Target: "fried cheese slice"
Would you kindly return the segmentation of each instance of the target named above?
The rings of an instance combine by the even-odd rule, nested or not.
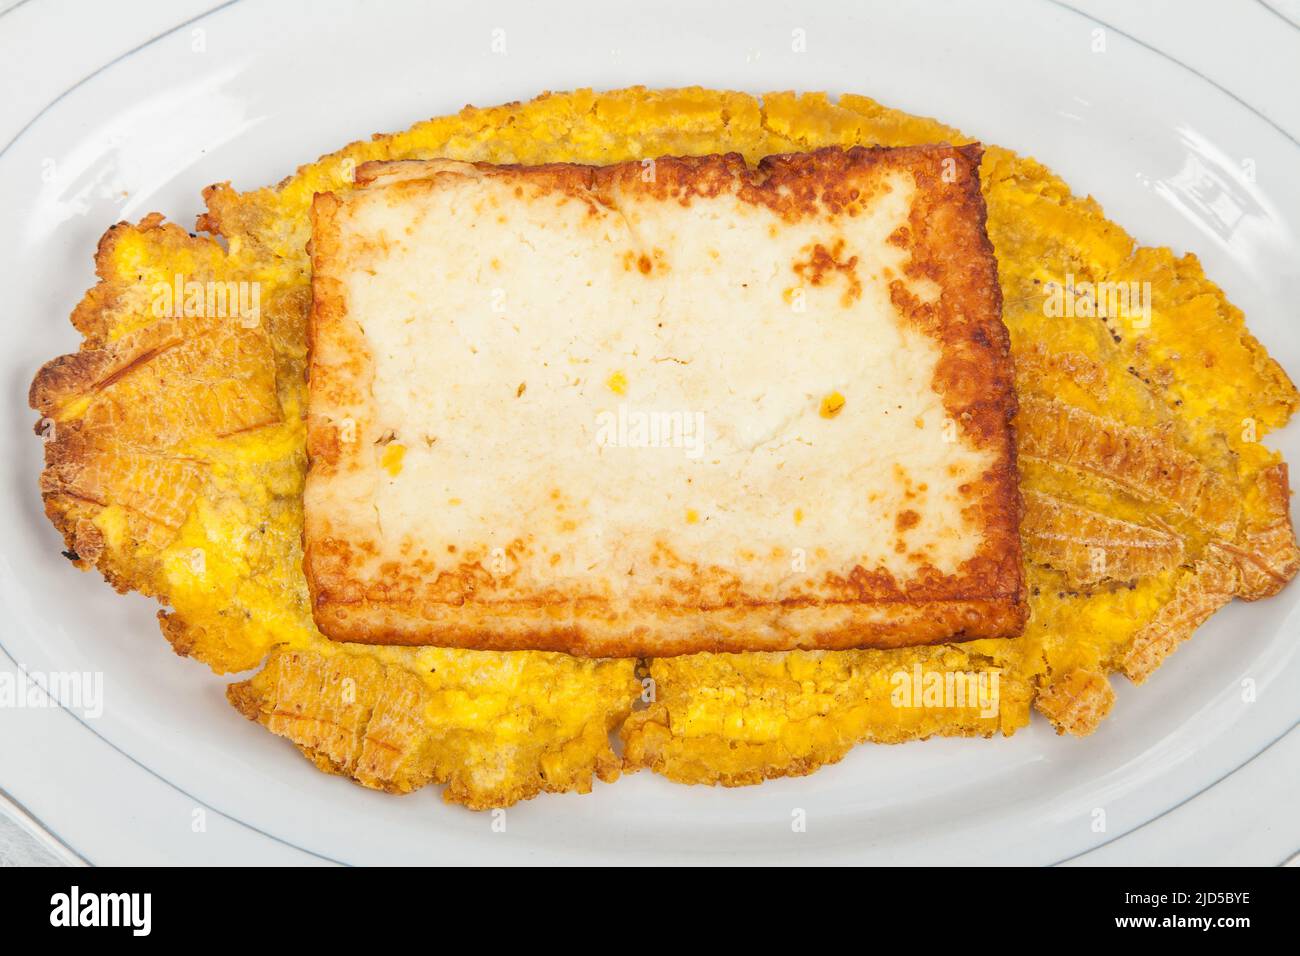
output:
[[[1018,635],[1025,617],[1013,440],[1012,370],[978,184],[979,148],[832,149],[767,157],[751,168],[739,156],[672,157],[604,166],[503,166],[445,161],[366,164],[350,194],[317,194],[313,208],[305,565],[317,627],[335,641],[560,651],[594,657],[657,657],[712,651],[903,646]]]
[[[65,481],[49,478],[45,506],[81,565],[98,567],[119,589],[141,589],[169,606],[163,629],[175,648],[225,672],[251,667],[270,653],[264,670],[229,691],[240,711],[288,738],[320,766],[398,792],[424,782],[449,782],[447,798],[477,806],[503,805],[546,789],[580,789],[614,771],[598,728],[621,723],[626,769],[650,768],[681,782],[752,783],[833,763],[857,743],[1014,732],[1038,709],[1062,732],[1089,734],[1109,712],[1114,670],[1141,682],[1213,611],[1236,595],[1252,600],[1276,592],[1297,570],[1286,467],[1259,439],[1286,422],[1298,403],[1295,389],[1191,255],[1143,247],[1039,163],[998,148],[985,151],[981,176],[1021,394],[1075,408],[1052,419],[1062,429],[1103,426],[1128,452],[1095,461],[1070,453],[1069,435],[1045,433],[1044,455],[1022,459],[1024,491],[1038,495],[1034,539],[1024,541],[1031,619],[1021,638],[902,650],[692,655],[648,662],[641,689],[629,662],[589,662],[562,655],[364,647],[327,642],[311,624],[301,566],[301,485],[305,464],[302,379],[309,286],[309,209],[314,192],[347,191],[363,162],[444,157],[466,161],[611,163],[655,156],[739,152],[751,163],[768,154],[837,146],[969,142],[958,130],[854,96],[803,95],[633,89],[544,96],[529,103],[463,111],[351,146],[303,168],[276,187],[239,193],[228,185],[211,186],[200,226],[227,246],[151,218],[109,230],[96,257],[100,279],[72,316],[91,352],[151,323],[151,288],[182,275],[262,282],[262,315],[272,352],[282,422],[227,437],[193,436],[210,456],[193,499],[178,495],[157,453],[137,460],[160,501],[144,510],[128,505],[123,481],[97,481],[99,500],[64,492]],[[1128,334],[1095,315],[1048,318],[1042,287],[1109,280],[1152,283],[1151,323]],[[82,456],[62,439],[97,395],[87,377],[45,402],[56,373],[42,373],[34,390],[51,470]],[[1240,506],[1233,534],[1220,536],[1196,517],[1224,513],[1184,497],[1209,483],[1151,484],[1151,460],[1186,466],[1186,455],[1227,484]],[[903,706],[904,689],[955,678],[999,675],[996,714],[981,706]],[[118,457],[150,444],[148,419],[123,402],[123,418],[100,434],[97,456],[119,470]],[[418,719],[399,719],[388,705],[407,688],[425,705]],[[180,532],[156,519],[185,512]],[[233,411],[204,415],[209,422],[237,421]],[[651,703],[622,720],[638,694]],[[257,349],[240,351],[251,373]],[[432,677],[441,654],[445,684]],[[336,678],[343,696],[324,690]]]

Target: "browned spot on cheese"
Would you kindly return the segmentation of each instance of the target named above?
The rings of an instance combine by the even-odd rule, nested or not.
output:
[[[920,514],[913,510],[908,509],[899,513],[896,520],[896,527],[901,531],[915,527],[920,522]]]
[[[858,256],[845,254],[845,244],[843,238],[836,238],[829,247],[821,243],[816,243],[801,250],[807,254],[807,260],[796,260],[792,265],[793,271],[806,282],[815,287],[823,286],[837,274],[843,276],[847,285],[841,297],[841,305],[847,307],[862,296],[862,284],[857,272]]]

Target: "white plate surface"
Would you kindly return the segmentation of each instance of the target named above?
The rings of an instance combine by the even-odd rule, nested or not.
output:
[[[1288,115],[1266,109],[1169,53],[1048,0],[811,5],[760,2],[726,5],[572,3],[562,17],[545,5],[238,2],[142,8],[134,26],[88,2],[65,57],[41,56],[41,37],[68,38],[58,4],[29,0],[0,16],[0,46],[41,61],[34,104],[16,56],[8,61],[0,174],[0,261],[6,274],[0,486],[0,668],[103,672],[106,712],[93,720],[62,710],[0,709],[0,789],[84,858],[96,862],[813,862],[1064,862],[1102,848],[1107,862],[1220,860],[1244,829],[1232,811],[1244,807],[1277,838],[1237,843],[1243,862],[1276,863],[1293,854],[1298,833],[1282,812],[1297,796],[1295,735],[1281,743],[1300,713],[1299,587],[1258,605],[1235,604],[1217,616],[1141,690],[1120,681],[1113,715],[1090,739],[1058,739],[1041,719],[1011,739],[862,747],[814,776],[738,790],[681,788],[645,772],[583,796],[546,796],[508,810],[505,833],[494,832],[491,817],[441,805],[434,788],[397,800],[318,773],[284,741],[245,721],[224,702],[224,681],[167,651],[147,600],[120,596],[67,564],[35,494],[40,452],[25,389],[39,363],[78,344],[66,316],[93,279],[89,256],[106,224],[159,210],[187,226],[200,209],[199,188],[226,178],[242,189],[273,182],[322,151],[462,106],[525,99],[544,89],[672,85],[860,92],[1040,158],[1144,242],[1195,251],[1283,366],[1299,372],[1300,146]],[[1300,51],[1285,2],[1221,31]],[[1241,768],[1263,777],[1248,802],[1239,787],[1196,819],[1213,843],[1168,825]],[[1299,61],[1262,58],[1254,72],[1275,70],[1277,87],[1295,89]],[[1300,428],[1269,440],[1300,461]],[[1194,47],[1197,24],[1183,23],[1169,36]],[[1253,47],[1224,43],[1225,56],[1249,63]],[[793,29],[806,30],[807,53],[791,51]],[[506,30],[506,55],[491,52],[495,28]],[[806,812],[807,832],[791,832],[794,810]],[[191,826],[196,809],[207,813],[205,833]],[[1243,702],[1242,682],[1250,679],[1258,698]]]

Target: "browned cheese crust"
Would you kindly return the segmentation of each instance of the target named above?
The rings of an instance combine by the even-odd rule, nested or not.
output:
[[[313,615],[323,634],[340,641],[508,650],[538,649],[601,657],[668,656],[710,651],[882,648],[1012,636],[1021,632],[1027,615],[1018,527],[1020,510],[1012,419],[1016,411],[1010,349],[979,181],[980,146],[837,149],[767,157],[751,168],[739,154],[657,159],[652,178],[641,161],[605,166],[557,164],[530,167],[440,162],[367,164],[356,172],[361,189],[345,195],[317,194],[312,209],[308,454],[304,548]],[[953,428],[952,447],[981,457],[983,471],[956,485],[961,527],[933,530],[940,549],[958,533],[978,540],[952,570],[934,566],[931,552],[916,548],[905,577],[861,557],[865,548],[791,586],[752,576],[733,561],[691,551],[669,530],[652,544],[648,582],[629,593],[598,577],[544,587],[529,570],[561,556],[536,515],[525,515],[504,546],[507,570],[492,567],[490,541],[446,539],[379,525],[366,477],[382,470],[375,448],[395,439],[376,398],[375,316],[349,314],[348,284],[358,271],[373,275],[388,246],[355,225],[368,210],[419,205],[440,190],[485,178],[500,182],[522,202],[560,198],[584,204],[592,217],[660,202],[682,207],[721,196],[770,211],[785,228],[823,222],[832,234],[874,207],[896,173],[915,184],[909,213],[886,241],[904,255],[901,273],[885,280],[894,319],[938,350],[930,384]],[[807,287],[834,289],[849,308],[870,264],[830,241],[813,245],[791,270]],[[903,552],[907,530],[926,513],[925,483],[904,492],[914,502],[889,529],[888,547]],[[846,449],[848,461],[827,461],[825,468],[851,469],[861,457],[888,457],[890,447]],[[790,553],[774,550],[767,560],[787,565]],[[406,494],[438,508],[421,487]],[[844,512],[837,518],[850,527],[860,516]]]

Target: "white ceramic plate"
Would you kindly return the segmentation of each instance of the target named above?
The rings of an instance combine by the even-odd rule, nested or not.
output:
[[[3,118],[14,139],[0,150],[0,261],[5,269],[3,466],[0,470],[0,668],[103,672],[106,710],[94,720],[66,710],[0,709],[0,787],[79,855],[95,862],[341,862],[666,861],[1062,862],[1106,845],[1113,861],[1129,836],[1257,759],[1296,724],[1300,691],[1296,586],[1257,606],[1237,604],[1220,613],[1141,690],[1120,681],[1114,714],[1087,740],[1057,738],[1041,719],[1008,741],[935,741],[892,748],[865,746],[811,777],[738,790],[681,788],[645,772],[585,796],[546,796],[508,810],[505,833],[493,832],[491,817],[441,805],[433,788],[399,800],[318,773],[284,741],[247,722],[224,702],[225,681],[167,651],[147,600],[118,596],[62,559],[35,492],[40,450],[25,399],[30,376],[43,360],[77,346],[66,316],[93,279],[89,256],[106,224],[157,210],[191,224],[203,185],[230,178],[241,189],[271,183],[325,150],[462,106],[528,98],[546,88],[696,85],[731,88],[853,91],[942,120],[1045,161],[1143,241],[1196,252],[1283,366],[1300,372],[1295,302],[1300,301],[1300,142],[1261,110],[1157,49],[1048,0],[994,4],[885,2],[834,6],[570,3],[562,16],[545,6],[233,2],[177,27],[184,14],[142,11],[139,34],[94,3],[72,19],[47,0],[29,0],[0,17],[0,41],[14,47],[17,27],[39,34],[57,16],[75,48],[64,60],[91,63],[56,82],[40,71],[50,102]],[[1295,800],[1295,773],[1251,805],[1265,824]],[[1278,842],[1252,845],[1251,862],[1276,863],[1293,853],[1294,829],[1280,828]],[[1181,853],[1177,831],[1142,855],[1186,862],[1215,852]],[[1300,431],[1291,427],[1272,441],[1300,461]],[[1295,61],[1260,65],[1294,89]],[[10,104],[24,101],[22,75],[6,76]],[[1260,12],[1272,31],[1296,30],[1281,13]],[[506,30],[506,55],[491,52],[493,29]],[[807,53],[791,51],[793,29],[806,30]],[[807,833],[791,832],[794,810],[806,811]],[[1242,680],[1254,680],[1258,699],[1243,702]],[[41,70],[57,71],[61,60],[50,51]],[[1223,54],[1249,60],[1249,47]]]

